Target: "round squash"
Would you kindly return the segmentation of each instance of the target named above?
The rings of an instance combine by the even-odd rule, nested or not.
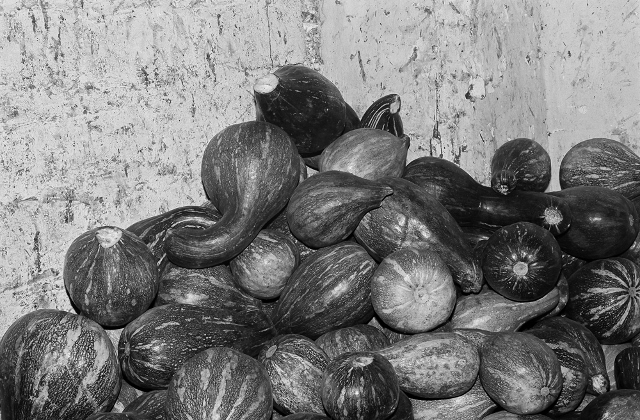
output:
[[[633,262],[623,258],[616,257],[589,262],[581,267],[568,279],[569,285],[569,300],[564,312],[567,317],[583,324],[592,331],[602,344],[618,344],[627,342],[640,332],[640,268]]]
[[[322,401],[325,409],[333,420],[382,420],[388,418],[396,409],[398,403],[400,390],[398,380],[393,367],[389,361],[381,355],[371,352],[349,352],[336,357],[327,366],[323,374],[322,385]]]
[[[102,226],[90,230],[77,237],[69,247],[65,256],[63,275],[65,286],[73,303],[86,316],[105,327],[122,327],[148,309],[156,296],[159,286],[157,260],[145,243],[132,233],[114,226]]]
[[[504,332],[493,335],[480,349],[480,364],[479,375],[482,385],[489,396],[504,409],[516,414],[537,414],[551,406],[557,399],[562,389],[563,382],[560,363],[553,350],[540,339],[530,334],[521,332]]]
[[[271,418],[273,407],[272,387],[266,369],[255,359],[229,347],[219,346],[209,348],[200,352],[185,362],[172,378],[167,390],[165,409],[167,418],[173,420],[185,420],[209,418],[267,420]]]
[[[87,317],[53,309],[42,309],[28,313],[17,320],[8,328],[0,342],[0,402],[1,418],[9,420],[71,420],[84,419],[93,413],[109,411],[118,397],[121,384],[120,370],[115,349],[103,328]]]
[[[541,192],[545,191],[551,178],[551,159],[545,148],[534,140],[527,138],[516,138],[501,145],[492,156],[491,165],[491,186],[493,190],[501,194],[508,195],[513,189]]]
[[[373,306],[376,313],[388,326],[401,332],[410,333],[427,332],[444,323],[452,313],[456,302],[456,290],[450,270],[437,252],[418,246],[411,246],[402,248],[385,257],[373,274],[371,282],[371,297]]]
[[[364,324],[358,324],[351,326],[337,329],[326,332],[315,340],[316,344],[332,359],[343,353],[357,351],[378,350],[387,346],[391,343],[390,339],[386,336],[384,332],[372,325]]]

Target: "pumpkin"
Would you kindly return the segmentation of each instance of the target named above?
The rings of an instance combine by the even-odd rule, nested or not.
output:
[[[373,274],[371,281],[371,299],[376,314],[390,327],[401,332],[410,333],[427,332],[444,323],[452,313],[456,302],[456,291],[450,270],[437,253],[426,248],[421,248],[418,244],[397,250],[385,257]]]
[[[517,138],[506,142],[496,149],[492,157],[490,166],[491,172],[491,188],[498,193],[506,195],[515,190],[544,192],[548,186],[551,178],[551,159],[544,147],[534,140],[527,138]]]
[[[267,420],[271,418],[273,406],[273,400],[271,384],[265,368],[254,358],[228,347],[218,346],[208,348],[197,353],[182,364],[172,377],[167,390],[165,408],[167,418],[173,420],[188,420],[197,418],[202,419],[206,418]]]
[[[327,332],[318,337],[314,342],[332,359],[343,353],[349,352],[360,351],[377,350],[387,346],[391,343],[388,337],[379,329],[371,325],[365,324],[358,324],[350,326],[336,329]]]
[[[63,276],[65,286],[72,301],[84,315],[107,327],[121,327],[140,315],[151,306],[159,287],[157,260],[145,243],[132,233],[114,226],[101,226],[90,230],[77,237],[69,247],[65,256]]]
[[[360,127],[370,128],[382,130],[390,133],[398,137],[404,137],[403,123],[400,115],[401,105],[401,97],[397,94],[392,93],[383,96],[374,101],[365,111],[360,121]]]
[[[391,416],[397,408],[400,390],[397,377],[394,368],[388,360],[379,354],[373,352],[364,351],[344,353],[336,357],[328,363],[323,373],[321,389],[322,393],[322,402],[327,413],[335,420],[384,420]]]
[[[24,315],[9,326],[0,342],[0,410],[2,418],[8,420],[46,420],[50,419],[71,420],[83,419],[96,412],[108,412],[117,400],[121,384],[120,370],[115,350],[108,336],[102,327],[87,317],[53,309],[40,309]]]

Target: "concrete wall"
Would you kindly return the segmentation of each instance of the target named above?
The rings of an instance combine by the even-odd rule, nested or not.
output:
[[[210,136],[227,125],[254,117],[250,90],[256,78],[285,63],[304,63],[320,70],[340,87],[345,97],[360,114],[378,97],[394,91],[402,96],[405,128],[413,139],[409,159],[429,153],[455,161],[485,183],[492,151],[506,140],[522,136],[533,137],[550,150],[555,167],[566,149],[583,138],[604,135],[620,139],[638,150],[640,107],[640,48],[639,1],[613,0],[605,5],[575,0],[562,2],[466,0],[395,1],[317,0],[144,0],[49,0],[8,0],[0,4],[0,251],[0,335],[21,315],[37,308],[71,309],[60,276],[69,243],[87,229],[103,224],[125,227],[138,220],[181,205],[203,203],[204,197],[199,178],[200,155]]]

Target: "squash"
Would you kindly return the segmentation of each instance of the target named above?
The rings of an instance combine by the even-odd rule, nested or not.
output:
[[[247,306],[260,308],[261,304],[260,300],[249,295],[238,287],[228,266],[223,264],[211,267],[194,269],[180,267],[168,262],[161,276],[159,290],[153,306],[159,306],[174,303],[188,304],[200,306],[234,308],[243,308]]]
[[[363,217],[354,233],[356,240],[379,262],[397,249],[413,245],[420,245],[438,253],[448,266],[455,283],[459,285],[464,293],[478,293],[483,282],[481,269],[464,237],[460,228],[444,206],[419,186],[404,178],[378,178],[379,182],[392,188],[394,193],[383,200],[379,208],[372,210]]]
[[[585,260],[593,260],[616,256],[627,250],[632,245],[640,230],[640,218],[634,204],[618,192],[603,187],[591,186],[582,186],[569,188],[548,193],[564,200],[569,203],[573,217],[571,227],[563,234],[556,237],[561,248],[564,252]]]
[[[564,335],[569,335],[582,352],[584,357],[587,376],[589,377],[587,391],[593,394],[599,395],[609,391],[609,378],[603,348],[594,334],[586,327],[580,323],[563,316],[556,316],[538,321],[531,327],[537,329],[550,329]]]
[[[569,299],[569,290],[568,281],[565,275],[561,272],[557,282],[556,287],[558,289],[559,295],[558,304],[549,312],[541,317],[540,319],[544,319],[557,316],[558,315],[563,314]]]
[[[344,132],[347,121],[346,104],[338,88],[318,71],[302,65],[285,65],[258,79],[253,86],[254,99],[256,107],[257,119],[271,123],[283,129],[294,141],[298,151],[302,155],[312,155],[321,151]]]
[[[167,392],[166,390],[154,390],[145,393],[134,400],[128,405],[124,409],[125,412],[131,412],[145,416],[150,420],[165,420],[164,411]]]
[[[286,214],[288,209],[286,207],[280,212],[265,225],[265,229],[274,230],[283,234],[292,241],[293,241],[298,250],[299,256],[299,262],[304,261],[309,255],[313,254],[316,250],[308,247],[294,236],[290,230]]]
[[[562,254],[559,246],[555,238],[550,232],[539,226],[529,222],[519,222],[497,229],[487,241],[483,249],[483,261],[482,270],[486,281],[492,289],[511,300],[520,301],[531,301],[539,299],[548,293],[557,285],[562,266]]]
[[[401,97],[397,94],[392,93],[383,96],[374,101],[365,111],[360,121],[360,127],[376,129],[385,131],[402,138],[404,134],[402,119],[400,115],[401,105]]]
[[[383,322],[374,311],[374,315],[371,319],[367,324],[376,328],[379,330],[389,339],[390,343],[394,343],[399,341],[404,338],[411,336],[413,334],[408,334],[399,332],[391,328]]]
[[[541,298],[530,302],[519,302],[513,301],[488,288],[484,288],[481,292],[475,295],[464,295],[459,297],[451,317],[441,328],[445,331],[463,328],[481,329],[493,332],[513,332],[521,328],[524,324],[548,313],[556,307],[559,301],[559,290],[555,288]]]
[[[498,227],[524,221],[540,225],[556,236],[567,231],[572,222],[572,209],[566,201],[559,197],[546,193],[531,191],[514,191],[506,197],[479,183],[464,170],[454,163],[442,158],[426,156],[415,159],[407,164],[403,177],[423,188],[443,205],[460,225],[482,227]]]
[[[314,413],[295,413],[287,415],[283,417],[276,417],[274,412],[273,420],[279,419],[284,420],[332,420],[331,418],[326,416],[322,414]]]
[[[640,391],[634,390],[623,389],[621,390],[614,390],[598,396],[587,405],[581,413],[579,420],[627,420],[640,418]]]
[[[159,287],[157,261],[145,243],[132,233],[114,226],[100,226],[83,233],[72,242],[65,255],[63,274],[64,283],[71,300],[83,314],[105,327],[122,327],[148,309],[156,296]]]
[[[85,420],[151,420],[147,416],[136,413],[130,412],[124,412],[118,413],[111,412],[107,413],[95,413],[86,418]]]
[[[43,420],[50,419],[71,420],[84,419],[93,413],[109,411],[117,399],[121,384],[120,370],[115,349],[103,328],[87,317],[53,309],[41,309],[30,312],[14,321],[5,332],[0,343],[0,412],[4,420]]]
[[[578,186],[599,186],[614,190],[632,200],[640,195],[640,157],[626,145],[616,140],[605,138],[592,138],[580,142],[572,146],[561,160],[559,171],[559,181],[562,189],[570,188]]]
[[[325,172],[335,170],[348,172],[363,178],[371,180],[386,177],[398,177],[402,176],[406,163],[410,141],[407,137],[399,138],[386,131],[370,128],[359,128],[340,136],[332,143],[324,149],[319,159],[319,172]]]
[[[168,262],[168,260],[165,250],[165,241],[167,233],[170,229],[183,227],[197,229],[204,229],[213,226],[220,220],[221,216],[220,212],[211,205],[204,205],[200,206],[184,206],[172,209],[157,215],[146,218],[135,223],[125,229],[139,237],[150,249],[152,253],[156,258],[158,267],[158,271],[161,275]]]
[[[262,310],[247,306],[244,310],[198,306],[186,304],[168,304],[152,308],[126,326],[121,335],[118,347],[118,356],[124,375],[135,385],[144,389],[162,389],[167,387],[172,376],[188,358],[205,349],[214,346],[228,346],[253,356],[258,354],[263,344],[277,334],[270,319]]]
[[[112,408],[111,407],[111,412],[123,412],[127,405],[128,405],[142,394],[145,392],[139,390],[132,385],[126,380],[122,380],[118,397],[115,402]],[[114,349],[117,348],[118,341],[116,339],[115,344],[113,339],[110,340],[114,345]],[[106,334],[109,334],[108,330]]]
[[[614,363],[614,373],[616,384],[618,389],[629,389],[640,390],[640,347],[629,347],[620,351],[615,358]]]
[[[547,411],[549,414],[556,415],[565,414],[574,411],[580,404],[585,396],[588,382],[588,378],[584,353],[577,342],[569,334],[548,328],[534,329],[526,330],[527,333],[531,334],[540,339],[553,350],[560,363],[562,378],[562,389],[557,399]]]
[[[386,358],[393,366],[398,377],[401,390],[412,396],[416,396],[424,398],[449,398],[459,396],[471,389],[477,376],[480,362],[478,351],[473,343],[460,335],[450,332],[426,332],[412,335],[375,352]]]
[[[322,402],[327,413],[335,420],[385,420],[395,412],[398,403],[400,390],[398,380],[394,368],[388,360],[377,353],[367,351],[343,353],[330,361],[323,372],[321,390]]]
[[[307,258],[294,272],[285,286],[277,302],[272,315],[275,328],[281,333],[301,334],[314,339],[331,330],[366,322],[373,316],[373,310],[370,294],[371,294],[370,279],[377,265],[365,250],[355,242],[346,241],[319,250]]]
[[[399,390],[398,404],[395,410],[391,416],[386,419],[388,420],[414,420],[413,409],[412,403],[410,398],[401,390]]]
[[[312,248],[319,248],[329,246],[345,240],[353,233],[363,216],[371,210],[379,207],[383,199],[394,192],[391,187],[342,171],[327,171],[318,173],[301,183],[294,191],[287,205],[287,219],[290,230],[301,242]]]
[[[199,268],[217,265],[233,258],[249,245],[268,221],[284,208],[300,179],[300,157],[290,137],[281,129],[270,123],[251,121],[230,125],[213,136],[204,151],[201,168],[201,178],[207,195],[213,206],[221,212],[222,218],[213,226],[204,229],[170,228],[165,239],[165,250],[170,261],[177,265],[190,268]]]
[[[249,245],[237,256],[230,260],[229,266],[236,284],[249,295],[261,299],[274,299],[279,296],[288,279],[299,264],[299,251],[295,243],[284,234],[274,230],[263,229]]]
[[[389,338],[379,329],[371,325],[365,324],[358,324],[329,331],[320,336],[315,340],[316,346],[320,347],[328,356],[330,360],[341,354],[348,352],[378,350],[391,344]]]
[[[491,172],[491,188],[498,193],[505,195],[509,194],[514,190],[544,192],[548,186],[551,178],[551,159],[546,149],[536,141],[528,138],[517,138],[506,142],[496,149],[492,157],[490,166]]]
[[[477,420],[494,411],[498,405],[491,399],[483,388],[480,379],[476,378],[472,387],[465,393],[457,397],[436,399],[423,399],[410,396],[411,403],[413,408],[413,415],[416,420]]]
[[[563,381],[560,364],[553,350],[540,339],[530,334],[522,332],[502,332],[491,337],[480,349],[480,361],[479,376],[483,387],[489,396],[499,405],[506,410],[516,414],[537,414],[550,407],[557,399],[562,389]]]
[[[324,411],[321,395],[321,383],[323,376],[323,372],[329,361],[328,355],[309,338],[295,334],[283,334],[277,336],[265,343],[257,357],[258,361],[264,366],[271,382],[275,409],[279,412],[285,414],[300,412],[313,412],[324,415]]]
[[[273,400],[271,384],[266,370],[256,359],[230,347],[216,346],[202,350],[186,361],[172,377],[167,390],[165,407],[167,419],[176,420],[202,419],[207,418],[267,420],[271,418],[273,407]]]
[[[624,350],[632,346],[630,342],[626,342],[621,344],[602,344],[601,346],[604,354],[606,369],[610,384],[610,391],[618,389],[616,381],[615,372],[615,360],[618,355]]]
[[[552,420],[552,418],[542,414],[522,415],[513,413],[506,411],[498,411],[500,412],[495,412],[483,418],[483,420]]]
[[[568,280],[569,284],[569,301],[565,310],[566,316],[585,325],[603,344],[620,344],[628,341],[640,332],[640,268],[634,263],[627,259],[614,257],[589,262],[576,271]]]
[[[453,311],[456,301],[456,289],[449,269],[440,256],[435,252],[417,245],[413,245],[395,251],[384,258],[373,274],[371,281],[371,299],[376,314],[390,327],[401,332],[410,333],[427,332],[444,323],[450,316]]]

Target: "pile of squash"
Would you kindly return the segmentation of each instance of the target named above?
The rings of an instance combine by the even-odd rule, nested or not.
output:
[[[560,191],[546,192],[552,172],[548,153],[536,142],[525,137],[507,141],[493,155],[491,186],[483,186],[457,165],[439,157],[422,157],[406,163],[410,139],[403,131],[400,96],[389,94],[374,102],[360,118],[344,100],[336,86],[317,71],[291,64],[262,77],[254,85],[256,120],[230,125],[212,137],[202,155],[202,182],[209,201],[202,205],[176,208],[126,227],[98,226],[75,239],[67,250],[62,277],[76,313],[39,309],[20,318],[7,330],[0,343],[0,405],[3,420],[70,419],[163,419],[332,420],[469,419],[640,419],[640,173],[640,158],[621,143],[608,139],[589,139],[569,149],[560,166]]]

